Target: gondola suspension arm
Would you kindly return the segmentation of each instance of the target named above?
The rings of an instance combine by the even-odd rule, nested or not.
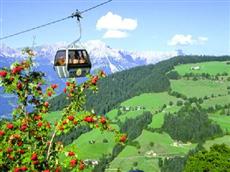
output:
[[[77,17],[77,21],[79,28],[79,35],[78,39],[74,41],[70,44],[66,47],[69,48],[70,48],[75,46],[77,42],[79,42],[81,38],[82,32],[81,24],[80,20],[82,17],[78,11],[78,10],[73,14],[71,14],[75,17]]]

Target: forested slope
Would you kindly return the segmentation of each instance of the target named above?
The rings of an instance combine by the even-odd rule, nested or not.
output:
[[[119,72],[112,74],[105,78],[99,81],[99,92],[96,94],[88,93],[88,97],[86,107],[88,109],[94,108],[97,113],[105,113],[109,111],[115,107],[123,101],[135,96],[143,93],[158,92],[167,91],[170,87],[170,83],[169,79],[165,74],[174,68],[175,65],[182,64],[195,63],[213,61],[225,61],[230,60],[230,56],[178,56],[168,60],[162,61],[156,64],[152,65],[142,66]],[[64,94],[62,94],[50,100],[52,106],[51,111],[61,110],[62,108],[68,104]]]

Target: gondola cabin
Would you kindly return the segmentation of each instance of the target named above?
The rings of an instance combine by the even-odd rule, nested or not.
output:
[[[86,50],[84,49],[69,48],[67,49],[59,49],[56,54],[55,57],[54,64],[54,68],[60,78],[67,78],[84,77],[88,74],[90,73],[91,65],[90,59],[88,54]]]

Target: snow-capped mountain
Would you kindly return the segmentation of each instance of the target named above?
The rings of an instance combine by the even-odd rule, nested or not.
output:
[[[123,70],[142,65],[151,64],[170,58],[177,55],[179,53],[176,51],[163,52],[151,51],[146,51],[142,52],[134,51],[128,51],[120,49],[114,49],[107,45],[103,42],[99,40],[93,40],[80,44],[83,48],[87,49],[88,53],[89,53],[92,64],[92,72],[96,69],[106,69],[107,73],[112,73]],[[62,47],[66,47],[67,44],[63,42],[64,43],[58,43],[51,45],[46,45],[38,46],[33,48],[35,52],[37,64],[41,66],[48,63],[52,66],[54,57],[57,50]],[[13,49],[3,44],[0,48],[0,60],[2,61],[4,60],[9,61],[9,59],[22,58],[21,51],[20,49]]]
[[[142,65],[153,64],[162,60],[170,58],[177,55],[177,51],[167,52],[159,52],[149,51],[143,52],[133,51],[129,51],[118,49],[114,49],[107,45],[103,42],[98,40],[93,40],[81,44],[82,48],[86,48],[91,58],[92,67],[91,72],[92,72],[98,69],[102,69],[108,74],[128,69],[134,67]],[[35,65],[37,69],[46,73],[46,76],[48,83],[56,83],[60,85],[59,89],[59,93],[64,88],[60,86],[64,85],[65,79],[60,79],[57,75],[53,68],[53,61],[55,54],[58,49],[67,45],[66,43],[57,43],[52,45],[45,45],[34,47],[33,49],[36,55],[35,60]],[[3,67],[8,66],[16,60],[24,59],[24,57],[21,53],[21,48],[15,49],[11,48],[3,44],[0,48],[0,68]],[[7,96],[0,90],[0,109],[3,109],[1,106],[3,105],[6,107],[7,102],[15,99]],[[10,109],[4,108],[5,109],[0,111],[0,117],[4,114],[10,113]]]

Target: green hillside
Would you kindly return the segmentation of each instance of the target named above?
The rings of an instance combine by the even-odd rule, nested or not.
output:
[[[139,91],[135,94],[124,84],[132,79],[138,84],[137,79],[140,75],[135,75],[138,77],[131,77],[136,70],[143,75],[141,67],[111,75],[105,80],[100,82],[101,86],[106,83],[110,83],[112,78],[116,81],[111,83],[122,85],[115,88],[110,84],[111,89],[108,93],[107,87],[96,95],[97,99],[104,94],[111,94],[109,97],[104,96],[102,103],[97,102],[99,107],[99,112],[103,111],[106,117],[108,117],[114,125],[122,130],[124,122],[132,124],[130,120],[138,120],[146,112],[150,112],[151,116],[151,121],[147,125],[143,125],[142,132],[136,135],[134,139],[128,140],[128,142],[121,150],[114,154],[114,148],[116,143],[110,133],[105,133],[101,134],[99,130],[90,131],[82,135],[65,147],[66,152],[71,146],[78,152],[80,157],[88,159],[89,158],[102,161],[102,156],[107,163],[98,165],[105,167],[105,171],[116,171],[118,170],[126,172],[132,169],[140,169],[146,172],[158,171],[167,169],[169,164],[176,166],[179,164],[184,167],[178,159],[185,161],[190,150],[199,150],[201,145],[207,149],[214,144],[219,144],[223,143],[230,145],[229,141],[230,123],[230,82],[228,79],[230,66],[226,64],[226,57],[218,59],[219,61],[214,57],[200,59],[196,57],[190,59],[179,57],[163,62],[157,65],[149,66],[143,70],[149,74],[148,76],[152,76],[151,72],[157,71],[165,77],[169,82],[168,88],[153,90],[146,79],[139,87]],[[183,142],[179,139],[171,136],[170,133],[166,133],[163,128],[166,118],[173,116],[177,117],[179,112],[186,108],[190,108],[195,107],[201,116],[207,114],[209,122],[222,130],[222,134],[208,136],[205,142],[192,141]],[[169,79],[165,74],[171,70],[177,71],[180,77],[177,79]],[[50,114],[48,118],[52,123],[60,118],[58,111]],[[135,131],[139,126],[126,125],[128,132]],[[190,68],[194,66],[200,66],[199,72]],[[201,77],[202,73],[210,74],[209,78]],[[190,130],[183,125],[184,129],[184,134]],[[204,129],[209,124],[204,123]],[[152,85],[156,83],[149,80]],[[183,62],[192,64],[181,64]],[[178,66],[172,67],[176,64],[180,64]],[[185,74],[190,73],[189,77]],[[131,85],[128,85],[132,91]],[[161,87],[159,85],[153,88]],[[198,133],[189,133],[193,135]],[[141,88],[146,85],[145,89]],[[120,97],[123,92],[125,94]],[[91,107],[95,103],[91,103]],[[106,106],[102,105],[106,102]],[[214,59],[216,61],[210,62]]]
[[[88,100],[86,106],[88,108],[94,107],[97,113],[104,113],[108,112],[124,101],[139,95],[143,93],[147,93],[167,91],[170,87],[170,82],[165,74],[170,71],[174,69],[174,66],[181,64],[187,64],[203,62],[209,62],[213,61],[222,62],[230,61],[230,56],[178,56],[168,60],[162,61],[156,64],[152,65],[142,66],[119,72],[110,75],[99,82],[99,90],[98,94],[88,94]],[[68,104],[68,101],[65,101],[65,95],[61,94],[59,97],[55,97],[55,99],[51,100],[51,110],[53,111],[60,110]]]
[[[160,134],[157,130],[153,130],[149,131],[143,130],[142,134],[135,140],[139,143],[139,147],[127,146],[110,164],[110,166],[107,170],[119,168],[122,171],[127,171],[133,168],[141,169],[145,171],[160,171],[159,162],[159,158],[164,158],[168,156],[185,156],[188,152],[196,147],[196,144],[186,143],[182,143],[172,139],[168,134],[164,133]],[[181,75],[186,73],[180,73],[182,78],[179,80],[170,80],[172,90],[184,95],[188,98],[193,97],[202,98],[203,100],[202,107],[207,109],[211,106],[222,105],[222,106],[230,104],[230,99],[227,88],[230,84],[229,81],[214,80],[188,80]],[[174,114],[182,107],[177,105],[177,101],[183,99],[174,97],[165,92],[163,93],[158,93],[142,94],[139,96],[134,97],[122,103],[121,106],[130,107],[142,106],[151,111],[153,114],[152,123],[148,126],[153,129],[160,129],[164,121],[164,114],[169,113]],[[218,113],[213,113],[209,115],[209,119],[220,126],[223,131],[229,131],[230,121],[230,116],[222,115]],[[228,136],[224,136],[213,140],[210,140],[205,143],[204,147],[210,146],[216,143],[224,143],[228,144]],[[225,65],[225,62],[208,62],[208,65],[205,63],[198,63],[203,66],[216,65],[219,70],[214,71],[218,73],[225,72],[220,66]],[[127,115],[127,118],[131,118],[131,114],[135,117],[138,113],[138,111],[130,111],[121,114],[122,118]],[[107,113],[115,118],[119,110],[115,109]],[[146,153],[150,150],[155,157],[147,158]],[[180,65],[181,68],[185,69],[188,67],[192,66],[192,64],[188,65]],[[211,71],[205,70],[206,73],[210,72],[210,75],[215,74]],[[164,104],[168,105],[162,109],[162,108]],[[206,95],[208,99],[203,99]],[[145,163],[145,167],[141,165]],[[171,105],[168,104],[171,100]],[[160,111],[156,113],[154,113],[155,111]],[[120,115],[117,119],[121,118]],[[187,100],[183,100],[185,103]]]

